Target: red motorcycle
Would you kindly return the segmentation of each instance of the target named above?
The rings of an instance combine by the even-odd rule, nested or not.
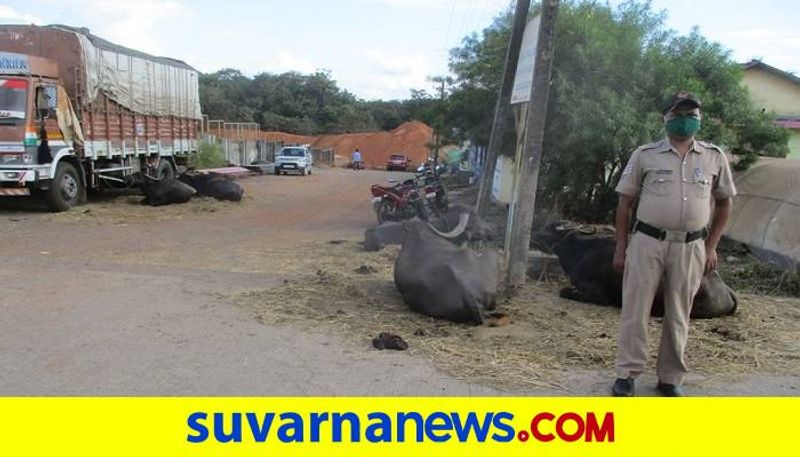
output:
[[[383,186],[375,184],[371,186],[371,192],[373,196],[372,202],[379,224],[381,224],[386,221],[397,221],[410,219],[414,217],[419,217],[420,219],[427,220],[427,214],[425,210],[424,205],[416,180],[410,179],[393,186]]]

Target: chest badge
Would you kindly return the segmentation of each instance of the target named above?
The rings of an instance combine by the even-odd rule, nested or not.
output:
[[[707,183],[707,181],[703,172],[701,168],[698,167],[694,169],[694,178],[695,182],[703,183]]]

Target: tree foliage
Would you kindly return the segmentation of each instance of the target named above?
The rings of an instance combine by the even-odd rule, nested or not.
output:
[[[555,55],[541,172],[541,196],[550,203],[558,204],[567,215],[589,220],[608,220],[616,201],[614,187],[631,152],[639,145],[664,137],[660,108],[668,95],[678,90],[691,90],[703,101],[704,121],[698,137],[715,143],[735,154],[786,156],[788,132],[773,125],[771,115],[755,109],[743,84],[741,68],[725,49],[701,36],[696,29],[683,37],[665,28],[663,13],[654,12],[649,3],[630,1],[614,8],[605,3],[575,0],[562,2],[558,17]],[[464,39],[460,47],[450,52],[450,68],[458,78],[450,98],[454,108],[448,122],[476,141],[487,144],[513,16],[508,12],[499,16],[480,36],[472,35]],[[507,142],[506,153],[513,151],[513,142]]]
[[[328,71],[321,71],[311,74],[289,72],[280,74],[260,73],[251,78],[234,69],[225,69],[217,72],[200,76],[200,96],[203,113],[214,119],[223,119],[229,122],[254,122],[261,125],[262,130],[273,130],[301,134],[342,133],[393,129],[402,123],[414,119],[422,119],[431,102],[416,96],[421,91],[412,91],[411,99],[400,101],[365,101],[357,99],[353,94],[338,87]]]

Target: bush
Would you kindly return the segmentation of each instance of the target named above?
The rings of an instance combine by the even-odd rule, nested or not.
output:
[[[224,157],[220,143],[203,143],[200,146],[196,154],[190,157],[189,164],[191,168],[199,169],[223,167],[227,165],[227,162]]]

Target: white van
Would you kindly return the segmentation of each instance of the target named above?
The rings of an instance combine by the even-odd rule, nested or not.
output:
[[[274,169],[275,175],[285,174],[289,172],[297,172],[304,176],[313,172],[313,156],[308,146],[293,146],[291,147],[283,147],[275,157],[275,165]]]

